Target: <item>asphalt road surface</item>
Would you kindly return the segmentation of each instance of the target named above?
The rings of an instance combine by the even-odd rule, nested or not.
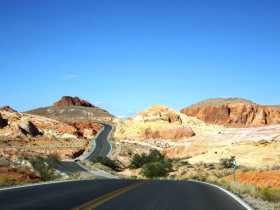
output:
[[[94,150],[87,159],[90,160],[94,160],[95,157],[100,156],[105,157],[109,154],[111,150],[111,146],[108,139],[110,133],[113,127],[107,124],[103,124],[104,128],[103,132],[100,133],[98,137],[97,137],[95,141],[96,143],[95,149]]]
[[[82,181],[61,183],[21,188],[0,191],[0,209],[3,210],[67,210],[75,210],[82,209],[87,210],[91,209],[102,210],[191,210],[245,210],[245,208],[230,196],[217,188],[201,183],[182,181],[146,181],[124,180],[98,180],[93,181]]]
[[[57,163],[55,167],[58,170],[62,172],[64,172],[71,175],[72,174],[78,173],[81,172],[85,172],[87,171],[76,163],[74,162],[61,161]]]
[[[103,124],[104,128],[104,129],[95,140],[95,148],[93,152],[88,156],[87,160],[93,161],[95,157],[100,156],[104,157],[108,155],[109,154],[111,150],[111,146],[108,139],[110,133],[113,127],[107,124]],[[61,161],[56,165],[56,169],[69,175],[75,174],[75,173],[87,171],[77,164],[78,163],[66,161]]]

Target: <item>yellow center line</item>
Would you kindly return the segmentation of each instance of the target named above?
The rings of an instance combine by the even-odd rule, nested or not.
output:
[[[138,187],[144,183],[138,183],[136,184],[130,185],[126,187],[122,188],[119,189],[101,196],[93,200],[83,204],[81,206],[71,209],[74,210],[90,210],[99,206],[106,202],[127,192]]]

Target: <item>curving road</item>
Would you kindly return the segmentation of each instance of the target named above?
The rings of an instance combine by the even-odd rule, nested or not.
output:
[[[95,142],[95,147],[91,154],[85,159],[87,160],[94,161],[94,158],[98,156],[106,157],[111,151],[111,146],[108,139],[109,137],[109,135],[112,129],[112,126],[108,124],[105,124],[103,123],[104,128],[102,132],[96,137]],[[86,172],[87,170],[82,167],[77,163],[73,161],[61,161],[56,165],[56,169],[69,175],[70,175],[81,172]]]
[[[87,160],[91,160],[93,161],[95,157],[99,156],[106,157],[111,151],[111,146],[108,139],[109,137],[109,135],[112,129],[112,126],[108,124],[103,124],[104,128],[103,130],[96,139],[95,142],[95,148],[93,152],[88,156]]]
[[[89,210],[91,209],[100,210],[160,210],[251,210],[251,208],[245,206],[224,191],[214,186],[203,183],[188,181],[178,181],[156,180],[147,181],[139,180],[125,180],[107,179],[105,180],[88,180],[64,182],[41,185],[21,187],[0,190],[0,209],[3,210],[63,210]],[[105,156],[110,153],[111,147],[108,141],[108,136],[113,127],[104,124],[104,131],[96,138],[96,146],[94,150],[87,158],[90,160],[97,156]],[[85,170],[74,162],[62,162],[60,165],[62,171],[66,171],[72,173]]]
[[[229,195],[217,188],[206,184],[187,181],[147,181],[125,180],[96,180],[94,181],[79,181],[27,187],[0,191],[0,209],[3,210],[58,210],[76,210],[80,209],[87,210],[91,209],[102,210],[168,210],[245,210],[247,209]]]

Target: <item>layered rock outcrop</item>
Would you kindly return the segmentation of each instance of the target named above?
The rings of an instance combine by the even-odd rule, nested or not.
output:
[[[195,134],[191,127],[179,127],[177,128],[170,128],[162,129],[164,128],[159,129],[155,129],[147,128],[145,131],[145,138],[148,139],[171,139],[171,140],[188,138],[194,136],[195,136]]]
[[[55,102],[53,106],[57,107],[74,106],[92,107],[96,107],[93,105],[89,102],[85,100],[79,98],[79,97],[63,96],[59,101]]]
[[[116,139],[141,140],[153,139],[158,140],[179,140],[191,137],[195,135],[195,131],[192,129],[192,123],[196,122],[196,125],[198,120],[194,121],[188,117],[181,113],[166,106],[160,105],[155,105],[138,114],[134,118],[119,121],[114,135]]]
[[[217,124],[235,127],[249,127],[269,125],[276,124],[280,123],[280,106],[266,106],[260,105],[243,99],[231,98],[228,99],[214,99],[208,100],[186,108],[182,109],[181,112],[189,116],[197,117],[199,119],[211,124]]]
[[[181,113],[178,113],[174,110],[171,109],[166,106],[160,105],[155,105],[151,107],[143,112],[140,113],[135,116],[134,121],[145,122],[149,122],[164,121],[170,123],[177,123],[175,122],[182,124],[182,120],[180,114]]]

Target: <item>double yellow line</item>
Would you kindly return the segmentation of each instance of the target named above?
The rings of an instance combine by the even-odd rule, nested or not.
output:
[[[126,187],[122,188],[119,189],[101,196],[93,200],[83,204],[81,206],[71,209],[74,210],[90,210],[95,208],[110,200],[127,192],[138,187],[144,183],[138,183],[136,184],[130,185]]]

